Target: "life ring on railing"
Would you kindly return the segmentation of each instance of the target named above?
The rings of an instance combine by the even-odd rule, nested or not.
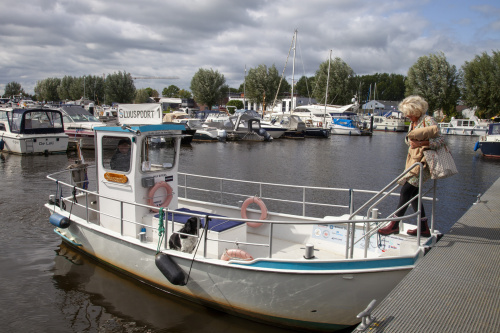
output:
[[[324,125],[322,124],[324,123],[320,122],[318,123],[319,127],[322,127]]]
[[[173,191],[170,185],[163,181],[159,181],[161,182],[158,182],[149,190],[148,195],[148,205],[152,206],[163,207],[167,207],[170,203],[173,197]],[[166,196],[165,200],[158,205],[157,206],[154,202],[154,197],[157,191],[163,188],[166,192]],[[152,210],[157,212],[160,210],[156,209]]]
[[[220,259],[226,261],[228,261],[232,259],[238,259],[245,260],[249,261],[254,259],[252,256],[246,252],[240,249],[226,249],[226,250],[223,254]]]
[[[267,208],[264,203],[259,197],[255,196],[247,199],[243,202],[241,209],[241,216],[243,219],[247,219],[247,210],[248,206],[252,203],[256,203],[259,206],[261,211],[260,220],[265,220],[267,217]],[[262,223],[256,222],[247,222],[247,225],[251,227],[258,227],[262,225]]]

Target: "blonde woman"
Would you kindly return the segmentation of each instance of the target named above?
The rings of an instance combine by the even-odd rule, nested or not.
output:
[[[430,116],[426,115],[428,104],[421,96],[409,96],[402,101],[399,105],[399,109],[407,117],[411,120],[409,133],[416,129],[437,125],[435,119]],[[404,179],[404,183],[401,189],[398,207],[400,209],[396,212],[394,217],[399,217],[404,215],[408,206],[404,204],[417,195],[419,190],[419,181],[420,173],[415,175],[413,174]],[[405,141],[409,148],[409,155],[412,149],[420,148],[424,146],[435,150],[441,147],[444,143],[444,138],[438,133],[435,137],[420,141],[406,138]],[[392,221],[385,227],[378,230],[381,235],[399,234],[399,221]],[[421,205],[421,235],[425,237],[430,236],[430,232],[425,215],[425,211],[423,205]],[[425,166],[423,173],[423,183],[430,178],[430,170]],[[416,211],[418,210],[418,199],[416,198],[411,203],[412,208]],[[417,229],[407,230],[407,234],[417,236]]]

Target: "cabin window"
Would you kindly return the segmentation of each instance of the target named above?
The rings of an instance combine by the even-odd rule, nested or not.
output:
[[[102,163],[104,168],[112,171],[129,172],[131,167],[131,148],[132,146],[130,138],[105,136],[102,139],[101,148],[102,146]]]
[[[4,124],[0,124],[0,131],[6,131],[5,125]]]
[[[144,141],[141,154],[141,166],[143,172],[154,172],[171,169],[175,166],[176,150],[176,142],[174,138],[166,136],[148,136]]]

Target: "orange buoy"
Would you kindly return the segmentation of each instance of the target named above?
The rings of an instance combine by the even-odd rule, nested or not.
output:
[[[253,258],[252,256],[246,252],[240,249],[226,249],[226,250],[222,256],[221,255],[221,260],[227,261],[232,260],[245,260],[249,261],[254,259]]]
[[[267,208],[264,203],[259,197],[255,196],[247,199],[243,202],[241,209],[241,217],[244,219],[248,219],[247,214],[247,210],[248,206],[252,203],[256,203],[260,208],[261,212],[260,220],[265,220],[267,217]],[[251,227],[258,227],[262,225],[262,223],[254,222],[247,222],[247,225]]]
[[[163,207],[167,207],[170,203],[172,199],[173,195],[173,191],[171,187],[166,182],[162,181],[157,183],[149,190],[148,195],[148,205],[152,206]],[[163,189],[166,191],[166,195],[165,200],[158,205],[155,205],[154,201],[154,197],[156,193],[159,189]],[[156,209],[152,210],[157,212],[160,210]]]

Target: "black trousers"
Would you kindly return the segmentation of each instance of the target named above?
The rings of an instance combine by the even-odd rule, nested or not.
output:
[[[406,204],[409,200],[418,194],[418,192],[419,188],[414,186],[407,182],[402,186],[402,188],[400,194],[400,198],[399,202],[398,207],[399,208]],[[411,203],[412,208],[416,211],[418,210],[418,198],[415,198]],[[406,211],[408,206],[405,206],[405,207],[398,211],[395,215],[399,217],[404,215]],[[421,205],[421,218],[425,217],[425,211],[423,205]]]

